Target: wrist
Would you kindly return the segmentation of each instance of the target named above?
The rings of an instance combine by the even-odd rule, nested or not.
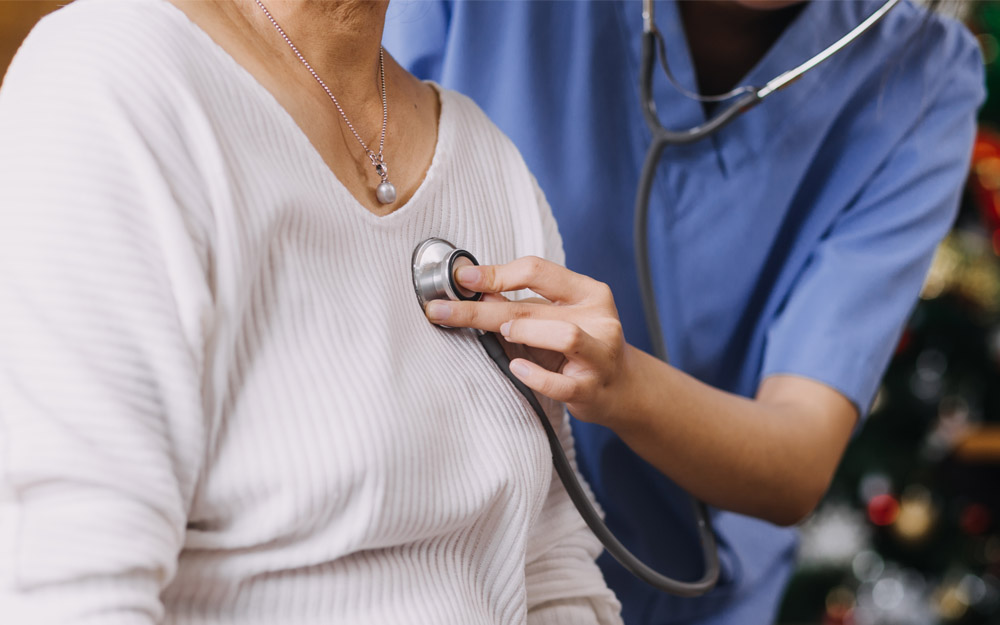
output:
[[[618,390],[614,395],[614,402],[605,412],[605,417],[600,424],[612,430],[621,438],[629,438],[640,436],[649,431],[651,416],[649,408],[649,399],[650,389],[656,386],[650,378],[649,363],[650,356],[627,343],[624,349]]]

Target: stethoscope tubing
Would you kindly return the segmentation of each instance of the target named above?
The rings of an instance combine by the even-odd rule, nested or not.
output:
[[[779,89],[783,88],[851,42],[885,15],[900,0],[889,0],[863,23],[819,54],[796,68],[777,77],[761,88],[739,95],[720,112],[699,126],[681,131],[665,129],[656,112],[652,92],[652,73],[659,34],[653,25],[653,0],[645,0],[643,7],[644,28],[641,41],[639,86],[643,114],[652,136],[642,168],[636,198],[633,233],[635,249],[635,262],[645,317],[654,355],[664,362],[670,362],[667,345],[661,325],[650,266],[648,230],[649,202],[656,173],[663,151],[668,145],[693,143],[714,133]],[[493,333],[476,332],[479,341],[493,362],[527,401],[538,417],[548,440],[555,470],[568,495],[589,528],[614,558],[634,576],[658,590],[685,597],[701,596],[716,586],[720,575],[720,563],[716,539],[706,504],[691,496],[697,532],[703,555],[703,573],[700,579],[688,582],[671,578],[652,569],[629,551],[607,527],[585,491],[563,449],[557,433],[533,391],[510,371],[510,362],[498,338]],[[454,282],[454,263],[461,254],[474,264],[479,264],[472,255],[441,239],[431,238],[420,243],[414,251],[412,262],[414,289],[421,307],[434,299],[478,299],[478,294],[466,297]]]
[[[710,119],[695,127],[682,130],[672,130],[663,126],[656,111],[652,88],[652,77],[658,34],[653,17],[653,0],[644,0],[643,7],[644,24],[640,49],[639,91],[643,115],[651,134],[650,144],[641,171],[634,212],[633,236],[635,252],[635,263],[647,328],[654,355],[664,362],[669,362],[669,353],[660,321],[650,264],[648,228],[650,197],[663,150],[669,145],[682,145],[697,142],[715,133],[774,93],[797,81],[803,74],[830,58],[882,19],[900,0],[889,0],[858,26],[814,57],[770,81],[763,88],[756,88],[740,96]],[[609,552],[638,577],[658,589],[682,596],[697,596],[710,591],[717,583],[720,571],[717,543],[706,505],[691,495],[692,503],[704,559],[704,573],[700,581],[683,582],[656,573],[637,560],[626,562],[609,548]],[[631,553],[622,548],[625,558],[634,558]]]
[[[740,115],[760,103],[764,98],[758,90],[742,95],[720,112],[702,124],[692,128],[681,130],[672,130],[663,126],[658,117],[652,92],[652,75],[654,68],[655,47],[658,34],[655,30],[642,33],[640,52],[640,77],[639,82],[641,107],[645,121],[652,135],[650,148],[647,154],[647,166],[649,161],[649,155],[655,148],[662,152],[662,148],[671,144],[682,145],[696,142],[716,132]],[[642,176],[646,175],[645,165]],[[656,161],[652,164],[655,170]]]
[[[730,106],[731,115],[716,117],[712,122],[683,133],[671,133],[657,123],[662,133],[655,133],[643,164],[638,187],[634,214],[633,237],[635,248],[635,263],[647,328],[654,355],[664,362],[669,362],[669,355],[660,320],[651,271],[648,230],[649,198],[663,151],[671,143],[690,143],[710,134],[735,117],[739,110]],[[635,575],[655,588],[673,594],[686,597],[703,595],[715,587],[721,574],[717,543],[707,507],[694,496],[690,496],[703,558],[703,575],[697,581],[687,582],[671,578],[652,570],[623,548],[626,555],[636,561],[625,562],[609,549],[613,556]],[[643,71],[652,71],[652,35],[648,33],[643,36]],[[655,110],[644,105],[643,110],[655,116]],[[741,99],[755,98],[754,94],[748,94]],[[648,81],[640,81],[648,88]],[[653,103],[651,97],[646,102]]]
[[[659,317],[649,260],[648,219],[649,198],[659,159],[668,142],[658,141],[651,145],[644,163],[636,201],[634,224],[635,262],[647,327],[654,355],[663,362],[669,362],[669,356]],[[690,496],[703,555],[703,575],[698,581],[686,582],[670,578],[650,570],[656,577],[654,582],[647,578],[650,574],[634,569],[612,553],[631,572],[659,590],[686,597],[702,595],[712,589],[718,581],[720,570],[717,543],[707,508],[699,499]],[[636,560],[643,568],[649,568]]]
[[[611,555],[631,573],[642,581],[659,590],[686,597],[702,595],[714,586],[718,576],[719,567],[714,535],[703,506],[695,500],[699,537],[702,543],[710,546],[710,550],[706,550],[706,569],[703,578],[694,582],[685,582],[672,579],[654,570],[629,551],[613,534],[594,507],[576,475],[553,426],[533,391],[510,372],[510,362],[496,334],[485,332],[478,335],[479,341],[491,359],[527,401],[538,417],[546,434],[556,472],[570,498],[586,524]]]
[[[489,357],[536,413],[548,441],[554,468],[568,495],[587,525],[611,555],[636,577],[657,589],[683,596],[696,596],[711,588],[718,575],[718,562],[711,559],[716,557],[714,538],[704,510],[696,505],[695,514],[698,519],[698,530],[701,541],[708,545],[706,552],[709,564],[706,568],[706,577],[696,582],[679,582],[658,573],[638,559],[619,541],[605,524],[587,494],[563,449],[557,433],[533,391],[511,372],[509,360],[500,341],[495,334],[478,330],[472,330]],[[424,240],[415,247],[411,260],[413,287],[418,302],[423,309],[432,300],[478,300],[482,293],[467,295],[456,282],[454,273],[456,262],[463,258],[474,265],[480,264],[473,255],[440,238],[433,237]]]

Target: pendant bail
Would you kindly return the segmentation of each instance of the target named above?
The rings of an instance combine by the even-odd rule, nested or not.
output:
[[[388,175],[388,166],[382,155],[369,151],[368,156],[377,174],[382,180],[382,182],[386,182]]]

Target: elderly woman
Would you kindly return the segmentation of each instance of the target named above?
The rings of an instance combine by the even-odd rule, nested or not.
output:
[[[413,246],[431,235],[451,240],[491,263],[531,254],[562,261],[561,243],[548,207],[516,150],[469,99],[414,79],[380,49],[385,2],[80,0],[44,20],[29,37],[8,72],[0,101],[0,622],[22,625],[432,623],[618,623],[618,605],[593,561],[600,550],[553,474],[546,438],[529,408],[469,335],[434,327],[414,298],[409,265]],[[562,407],[558,409],[564,446],[572,446]]]

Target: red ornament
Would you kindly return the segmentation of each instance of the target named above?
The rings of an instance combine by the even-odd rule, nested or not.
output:
[[[855,623],[853,607],[852,609],[847,609],[842,612],[832,612],[828,610],[823,617],[822,625],[854,625]]]
[[[1000,231],[1000,133],[981,126],[975,139],[969,181],[969,187],[984,223],[989,231],[995,235]],[[1000,252],[997,245],[997,240],[994,236],[994,251]]]
[[[991,515],[989,509],[984,505],[977,503],[973,503],[964,507],[961,513],[959,524],[964,533],[970,535],[982,535],[989,529],[991,521]]]
[[[912,332],[909,328],[905,328],[902,333],[896,348],[895,353],[897,355],[904,353],[909,346],[912,341]]]
[[[891,495],[887,494],[875,495],[868,501],[867,508],[867,513],[870,520],[873,524],[880,526],[886,526],[890,525],[895,521],[899,514],[900,506],[898,500]]]

